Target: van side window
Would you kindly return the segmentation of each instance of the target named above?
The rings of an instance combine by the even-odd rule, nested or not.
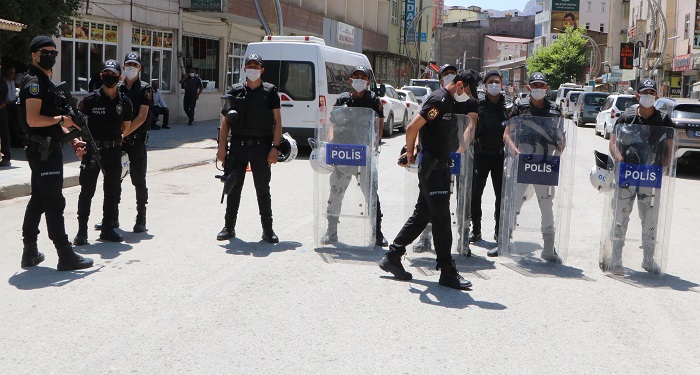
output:
[[[346,65],[337,63],[326,62],[326,77],[328,88],[328,93],[338,95],[352,90],[349,80],[351,77],[351,72],[354,70],[355,66]]]
[[[269,60],[264,60],[264,66],[265,70],[262,76],[262,80],[273,84],[277,86],[280,93],[284,93],[292,99],[296,101],[313,101],[316,97],[315,78],[314,74],[315,70],[313,62]]]

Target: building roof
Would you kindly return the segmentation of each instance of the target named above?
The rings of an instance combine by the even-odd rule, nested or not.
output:
[[[502,43],[523,43],[521,44],[532,42],[532,39],[529,39],[513,37],[496,36],[490,35],[485,35],[485,37],[489,38],[497,42]]]
[[[9,20],[0,19],[0,30],[5,30],[19,32],[26,28],[26,25],[17,22],[7,21]]]

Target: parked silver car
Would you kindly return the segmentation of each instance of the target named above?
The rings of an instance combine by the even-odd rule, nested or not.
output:
[[[669,114],[676,127],[676,144],[677,148],[676,155],[683,162],[687,162],[691,159],[699,160],[700,154],[700,101],[693,99],[687,99],[669,98],[665,97],[657,100],[655,104],[655,108],[665,114]]]

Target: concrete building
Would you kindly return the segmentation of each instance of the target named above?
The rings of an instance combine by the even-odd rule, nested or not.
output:
[[[478,20],[487,19],[489,16],[487,12],[483,11],[481,7],[475,6],[464,7],[458,6],[451,6],[448,10],[443,23],[449,23],[462,22],[474,20]]]

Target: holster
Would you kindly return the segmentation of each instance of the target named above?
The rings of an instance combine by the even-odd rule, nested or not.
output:
[[[427,180],[435,169],[440,169],[449,167],[449,161],[441,161],[433,157],[429,152],[423,151],[422,159],[418,169],[418,173],[420,178]]]
[[[52,150],[51,143],[52,138],[50,136],[44,137],[39,136],[35,134],[32,134],[29,139],[30,143],[26,146],[30,151],[39,152],[42,161],[47,161]],[[59,147],[60,149],[60,143],[56,146],[53,148]]]

